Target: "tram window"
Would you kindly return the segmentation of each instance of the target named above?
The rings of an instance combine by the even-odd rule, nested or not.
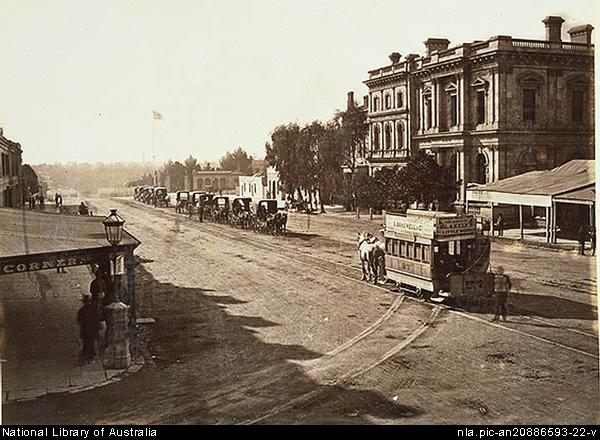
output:
[[[407,243],[407,258],[410,259],[414,259],[414,244],[412,243]]]
[[[385,245],[385,249],[386,253],[390,253],[392,248],[392,244],[393,240],[389,238],[386,238]]]
[[[430,262],[430,246],[428,245],[423,245],[422,248],[422,261],[425,262]]]
[[[457,241],[455,242],[456,248],[456,255],[461,255],[462,242],[461,241]]]
[[[421,261],[422,257],[422,245],[417,243],[415,245],[415,255],[414,259],[417,261]]]
[[[403,257],[406,257],[407,255],[407,243],[404,241],[400,241],[400,250],[399,255]]]
[[[456,242],[452,241],[448,243],[448,254],[450,255],[454,255],[455,253],[455,243]]]
[[[399,240],[393,240],[392,243],[392,255],[397,256],[399,256]]]

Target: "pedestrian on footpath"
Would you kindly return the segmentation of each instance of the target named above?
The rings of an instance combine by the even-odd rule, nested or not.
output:
[[[496,301],[495,310],[495,315],[492,321],[499,321],[501,315],[505,323],[507,320],[507,308],[508,298],[512,285],[510,278],[504,274],[504,270],[502,266],[499,266],[496,271],[494,286],[494,293]]]
[[[589,233],[591,245],[591,255],[594,256],[595,256],[596,244],[596,237],[595,228],[593,227],[591,227]]]
[[[578,239],[580,246],[580,254],[581,256],[585,256],[585,244],[588,238],[588,230],[587,225],[581,225],[578,231]]]
[[[96,310],[98,318],[98,335],[95,342],[96,353],[102,355],[105,347],[106,323],[106,315],[104,311],[106,292],[107,288],[102,273],[97,266],[95,269],[95,279],[90,283],[91,302]]]
[[[503,236],[504,222],[502,215],[503,214],[499,214],[496,224],[496,227],[498,231],[498,237]]]
[[[95,346],[99,331],[99,321],[97,309],[92,303],[91,296],[89,295],[84,295],[83,300],[83,306],[78,311],[77,316],[77,320],[80,330],[80,337],[82,340],[82,351],[80,357],[80,364],[84,364],[91,361],[95,358],[96,354]]]

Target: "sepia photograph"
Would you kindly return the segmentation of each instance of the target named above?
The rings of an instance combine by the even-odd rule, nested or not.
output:
[[[536,426],[526,435],[597,436],[600,407],[595,181],[595,45],[598,5],[594,0],[408,2],[397,0],[0,0],[1,67],[0,72],[0,421],[3,437],[51,437],[158,436],[162,425],[368,425],[487,426],[478,432],[454,428],[454,436],[516,436],[503,427]]]

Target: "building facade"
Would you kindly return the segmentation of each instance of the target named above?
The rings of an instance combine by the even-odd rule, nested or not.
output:
[[[245,174],[237,171],[228,171],[220,170],[218,171],[195,171],[192,176],[192,180],[191,185],[186,181],[187,190],[205,191],[217,194],[239,194],[239,177]]]
[[[20,144],[14,142],[4,137],[2,129],[0,127],[0,162],[1,166],[0,171],[0,207],[16,207],[21,206],[23,200],[21,176],[22,162],[22,150]]]
[[[240,190],[239,195],[242,197],[250,197],[254,200],[259,200],[267,198],[266,195],[267,190],[266,181],[266,177],[265,173],[255,175],[251,176],[239,176],[239,186]]]
[[[591,43],[592,25],[577,26],[569,30],[570,42],[562,41],[562,17],[546,17],[543,21],[546,28],[546,40],[515,39],[509,36],[496,36],[489,39],[452,47],[447,39],[431,38],[425,41],[426,55],[410,54],[403,59],[397,52],[389,56],[391,64],[371,71],[365,83],[370,90],[365,99],[369,128],[366,150],[357,161],[372,170],[384,166],[403,165],[413,152],[422,149],[436,156],[438,163],[452,170],[460,184],[455,203],[460,210],[464,207],[467,186],[471,183],[488,183],[528,171],[553,168],[573,159],[594,159],[594,83],[593,79],[594,47]]]

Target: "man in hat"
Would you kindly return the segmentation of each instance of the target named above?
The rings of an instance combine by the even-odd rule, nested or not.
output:
[[[97,307],[93,304],[91,295],[83,295],[83,306],[78,311],[77,316],[77,320],[80,330],[80,335],[83,347],[80,359],[80,363],[85,363],[94,359],[96,355],[96,341],[99,335],[99,316]]]
[[[499,321],[501,315],[505,323],[507,320],[507,309],[508,297],[512,284],[510,278],[504,274],[504,270],[502,266],[499,266],[496,271],[494,287],[494,292],[496,300],[495,315],[492,321]]]

